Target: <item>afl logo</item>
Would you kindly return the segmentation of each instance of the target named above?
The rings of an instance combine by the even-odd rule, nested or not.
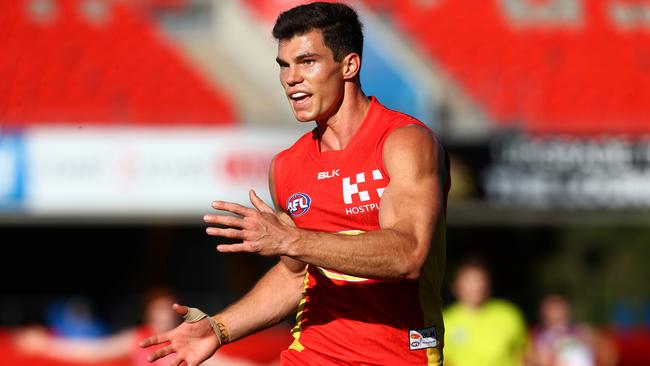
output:
[[[287,201],[287,210],[290,215],[294,217],[302,216],[309,210],[311,202],[311,198],[307,194],[301,193],[295,193],[291,195]]]

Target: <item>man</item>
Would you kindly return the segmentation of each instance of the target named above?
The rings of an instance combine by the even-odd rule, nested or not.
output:
[[[539,305],[539,323],[532,329],[530,345],[528,351],[528,364],[532,366],[592,366],[596,365],[609,366],[618,364],[616,348],[611,340],[587,324],[576,323],[573,319],[571,305],[566,296],[558,293],[550,293],[543,297]]]
[[[446,331],[445,336],[445,365],[452,366],[518,366],[523,364],[526,346],[527,332],[523,317],[518,309],[512,304],[503,300],[490,299],[490,282],[487,267],[480,259],[472,258],[461,263],[458,267],[453,283],[453,292],[459,302],[445,309],[444,314]]]
[[[444,267],[446,199],[449,185],[446,154],[435,136],[420,122],[406,115],[386,109],[378,101],[363,94],[359,78],[363,41],[361,26],[356,13],[346,5],[333,3],[313,3],[288,10],[278,17],[272,33],[278,41],[277,62],[280,68],[280,80],[295,116],[301,122],[316,121],[316,129],[302,137],[290,148],[277,155],[271,167],[269,183],[276,210],[269,207],[251,190],[250,198],[254,208],[217,200],[212,207],[235,215],[211,214],[204,217],[207,223],[226,227],[208,227],[208,235],[238,239],[241,243],[216,246],[221,253],[247,252],[280,257],[279,263],[268,272],[246,296],[214,317],[184,324],[169,332],[143,340],[143,347],[167,341],[171,344],[152,353],[151,360],[176,352],[172,366],[184,361],[194,366],[215,352],[219,346],[271,325],[297,311],[297,324],[293,330],[294,342],[281,356],[282,365],[405,364],[442,364],[443,327],[441,313],[440,285]],[[174,307],[181,316],[189,312],[186,307],[178,305]]]

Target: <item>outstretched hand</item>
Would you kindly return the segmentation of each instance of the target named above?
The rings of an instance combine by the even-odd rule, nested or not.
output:
[[[226,214],[210,214],[203,216],[206,223],[226,226],[226,228],[216,227],[208,227],[206,231],[208,235],[242,240],[240,243],[218,245],[217,250],[221,252],[252,252],[267,256],[282,255],[288,254],[287,249],[288,245],[297,239],[297,232],[293,223],[287,216],[277,213],[256,195],[255,191],[251,190],[248,197],[255,208],[249,208],[236,203],[221,201],[216,201],[211,205],[214,209],[231,213],[238,216]]]
[[[219,342],[207,318],[194,323],[188,323],[184,322],[177,327],[167,332],[161,333],[145,339],[140,342],[139,346],[144,348],[159,344],[168,343],[163,347],[158,349],[148,355],[148,361],[152,362],[173,353],[176,357],[171,361],[170,366],[178,366],[184,361],[189,366],[196,366],[212,356],[220,346]],[[188,312],[188,307],[182,305],[174,304],[173,308],[176,313],[182,316]]]

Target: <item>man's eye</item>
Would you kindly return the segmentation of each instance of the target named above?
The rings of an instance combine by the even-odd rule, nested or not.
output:
[[[307,65],[311,65],[315,63],[315,60],[311,59],[307,59],[302,62]]]

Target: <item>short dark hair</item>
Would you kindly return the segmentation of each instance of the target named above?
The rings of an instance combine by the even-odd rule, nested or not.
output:
[[[357,53],[361,58],[363,46],[363,36],[362,25],[355,10],[343,3],[316,2],[308,4],[301,5],[288,10],[279,15],[274,26],[272,34],[279,41],[288,40],[296,36],[305,34],[315,29],[322,33],[324,44],[332,51],[335,62],[341,62],[348,53]]]

